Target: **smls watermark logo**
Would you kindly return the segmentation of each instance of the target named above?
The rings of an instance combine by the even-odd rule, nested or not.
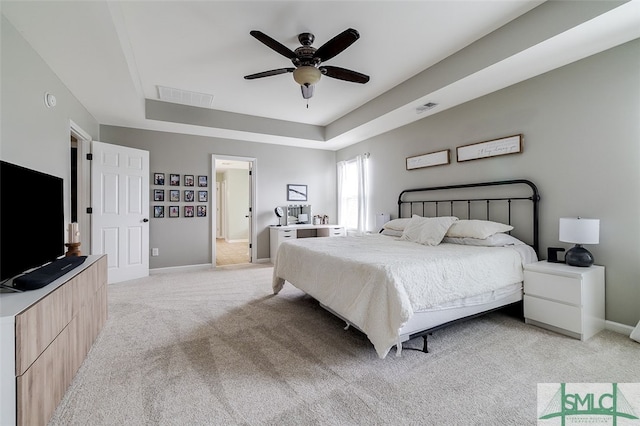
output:
[[[640,426],[640,383],[540,383],[538,387],[538,425],[548,426],[585,424],[589,425]]]

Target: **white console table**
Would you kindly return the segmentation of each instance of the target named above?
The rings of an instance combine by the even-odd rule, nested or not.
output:
[[[20,293],[0,293],[0,425],[46,425],[107,319],[107,259],[105,255],[90,256],[78,267],[44,287],[39,289]]]
[[[274,263],[279,245],[284,241],[290,239],[316,237],[328,237],[345,236],[346,234],[345,226],[333,225],[322,225],[300,224],[302,225],[272,226],[270,228],[270,258],[272,263]]]

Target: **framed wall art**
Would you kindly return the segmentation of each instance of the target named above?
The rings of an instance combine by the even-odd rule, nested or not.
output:
[[[179,217],[179,206],[169,206],[169,217]]]
[[[194,186],[194,175],[184,175],[184,186]]]
[[[450,149],[443,150],[429,153],[410,157],[406,157],[406,170],[412,170],[416,169],[441,165],[445,165],[450,163]]]
[[[184,217],[194,217],[194,206],[184,206]]]
[[[197,208],[197,216],[200,217],[204,217],[206,216],[207,206],[205,205],[198,205]]]
[[[198,201],[201,202],[207,202],[208,200],[208,191],[198,191]]]
[[[170,180],[169,184],[172,186],[179,186],[180,184],[180,174],[170,174]]]
[[[154,189],[154,201],[164,201],[164,190],[160,189]]]
[[[291,184],[287,184],[287,201],[307,201],[307,185]]]
[[[184,193],[184,201],[187,202],[193,202],[194,200],[194,190],[185,190]]]
[[[154,173],[154,184],[157,185],[165,185],[165,174],[163,173]]]
[[[154,218],[164,218],[164,206],[154,206]]]
[[[205,176],[200,175],[199,177],[198,175],[198,186],[201,187],[207,187],[208,185],[208,178],[205,174]]]
[[[169,201],[174,202],[179,202],[180,200],[180,191],[178,190],[169,190],[170,194]]]
[[[460,162],[505,155],[520,153],[522,152],[523,142],[523,135],[521,134],[506,137],[457,147],[457,161]]]

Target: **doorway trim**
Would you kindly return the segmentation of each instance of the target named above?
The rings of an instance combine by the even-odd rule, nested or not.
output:
[[[249,227],[251,250],[251,263],[255,263],[257,258],[257,236],[256,229],[257,181],[257,159],[253,157],[211,154],[211,177],[212,185],[209,187],[215,189],[216,175],[216,160],[242,161],[251,163],[250,169],[251,173],[249,180],[250,203],[251,211],[249,214]],[[212,268],[216,269],[216,234],[217,212],[217,197],[211,194],[212,205],[210,217],[212,264]]]
[[[87,154],[91,153],[91,147],[92,137],[76,123],[70,119],[69,121],[70,135],[77,139],[77,151],[78,155],[77,164],[77,219],[79,223],[79,228],[82,251],[86,254],[91,254],[91,215],[87,213],[87,207],[91,207],[91,174],[90,161],[87,160]]]

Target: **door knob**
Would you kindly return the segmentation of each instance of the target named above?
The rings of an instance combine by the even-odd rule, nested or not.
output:
[[[143,222],[147,223],[145,222],[149,222],[149,219],[148,218],[144,218],[143,221]]]

